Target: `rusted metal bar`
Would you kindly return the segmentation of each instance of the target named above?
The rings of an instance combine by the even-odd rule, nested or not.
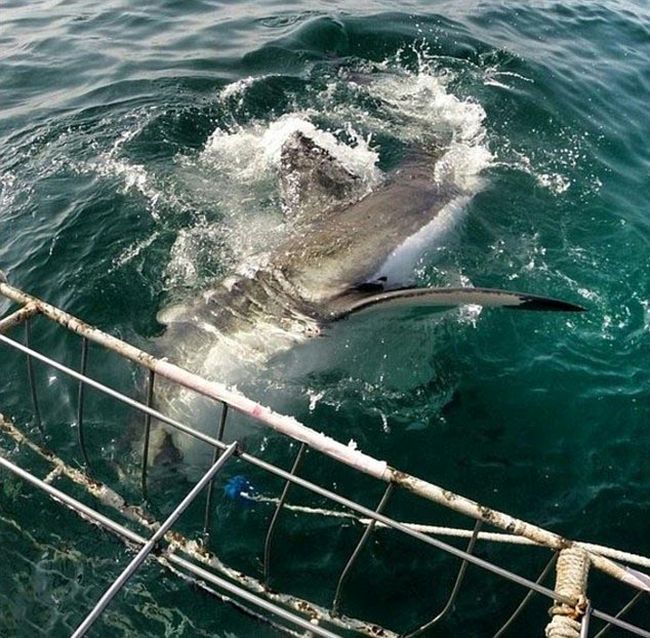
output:
[[[6,332],[15,326],[19,325],[39,312],[37,306],[32,303],[28,303],[15,312],[0,320],[0,333]]]
[[[40,409],[38,399],[33,364],[31,355],[27,351],[27,372],[34,415],[35,423],[41,434],[44,434]],[[31,343],[31,328],[29,319],[24,322],[24,339],[25,347],[29,350]],[[1,332],[0,336],[3,336]]]
[[[440,612],[432,619],[417,629],[407,634],[404,638],[414,638],[423,634],[443,619],[451,609],[460,590],[468,564],[467,560],[463,560],[461,564],[451,592],[446,604]],[[481,521],[477,521],[473,530],[473,533],[467,546],[466,553],[470,555],[472,554],[482,523]]]
[[[270,559],[271,547],[279,515],[286,501],[291,481],[286,479],[280,498],[273,513],[265,539],[263,563],[263,583],[268,586],[270,571]],[[295,476],[304,456],[306,449],[306,445],[302,442],[291,467],[289,475]]]
[[[295,596],[269,590],[258,580],[230,567],[222,562],[200,542],[186,537],[174,530],[166,536],[166,541],[187,557],[226,577],[229,582],[235,581],[248,591],[296,612],[302,616],[307,616],[312,623],[326,622],[344,630],[353,630],[370,638],[377,638],[377,626],[371,623],[343,615],[333,617],[327,609],[312,602]],[[34,442],[0,414],[0,430],[20,445],[25,446],[54,468],[47,477],[65,476],[91,496],[97,499],[103,507],[111,509],[127,519],[151,531],[157,530],[158,524],[141,506],[128,504],[122,496],[101,482],[90,478],[82,471],[72,467],[51,451]],[[397,634],[384,628],[382,638],[399,638]]]
[[[343,587],[349,576],[350,571],[368,540],[376,524],[376,520],[372,519],[365,530],[342,571],[338,581],[332,604],[332,614],[338,613],[340,605]],[[375,512],[380,513],[384,510],[394,489],[394,484],[388,484],[376,509]]]
[[[84,392],[85,384],[81,379],[78,386],[78,408],[77,412],[78,442],[86,467],[90,467],[90,464],[85,444],[84,431],[84,422],[83,418],[84,414]],[[85,376],[86,372],[88,355],[88,341],[86,338],[82,338],[80,369],[80,374]]]
[[[144,502],[148,500],[148,496],[147,480],[148,462],[151,424],[151,414],[146,411],[145,415],[143,445],[141,473],[141,488]],[[155,379],[155,371],[149,370],[147,386],[147,391],[146,406],[150,408],[153,402],[153,395]]]
[[[326,638],[340,638],[338,635],[307,620],[294,614],[286,609],[261,598],[257,595],[194,564],[182,558],[171,551],[167,551],[163,554],[153,554],[154,558],[164,565],[166,561],[216,586],[224,591],[279,617],[284,619],[316,635]],[[52,498],[62,503],[84,518],[98,523],[101,527],[110,531],[123,539],[144,547],[148,543],[147,539],[123,526],[70,496],[64,492],[42,481],[28,472],[0,456],[0,467],[12,472],[27,482],[42,490]]]
[[[185,539],[176,533],[173,538],[166,539],[194,559],[224,573],[228,578],[236,580],[255,592],[310,615],[315,620],[322,619],[341,627],[355,630],[370,636],[376,637],[376,626],[344,616],[333,617],[326,609],[309,602],[268,590],[258,581],[224,565],[197,542]],[[61,473],[70,478],[100,500],[104,505],[116,509],[126,517],[152,529],[157,527],[139,507],[127,505],[121,497],[105,486],[89,479],[80,471],[70,467],[52,453],[35,444],[12,425],[2,419],[0,414],[0,427],[18,443],[26,445],[48,462],[61,469]],[[298,484],[302,487],[370,518],[375,514],[377,520],[387,526],[398,530],[436,546],[437,542],[386,517],[296,476],[292,477],[287,472],[245,453],[238,455],[243,460]],[[488,570],[564,604],[573,604],[575,601],[540,585],[475,557],[467,555],[461,550],[450,547],[450,553],[460,557],[467,556],[468,560],[480,566],[486,564],[490,566]],[[650,638],[649,632],[598,610],[593,610],[592,615],[597,618],[643,638]],[[393,632],[386,630],[384,634],[386,638],[398,638]]]
[[[507,630],[521,613],[533,597],[535,593],[533,590],[529,590],[515,610],[493,637],[494,638],[501,638]],[[556,562],[559,552],[555,552],[551,557],[535,582],[538,584],[542,583]]]
[[[475,519],[479,519],[491,525],[502,529],[512,534],[523,536],[537,544],[558,550],[580,545],[555,533],[480,504],[429,482],[388,467],[387,472],[391,480],[407,490],[423,498]],[[650,579],[645,575],[618,564],[613,561],[598,554],[589,552],[592,566],[614,578],[635,588],[650,592]]]
[[[387,464],[333,439],[302,424],[292,417],[280,414],[217,382],[209,381],[170,362],[157,358],[86,323],[64,311],[5,283],[0,283],[0,294],[19,303],[35,303],[39,312],[68,329],[125,357],[165,378],[213,399],[227,403],[231,408],[249,416],[253,419],[310,446],[338,460],[378,478],[383,478],[387,468]]]
[[[558,550],[570,546],[572,542],[558,535],[479,504],[471,500],[390,467],[384,461],[380,461],[311,429],[298,422],[295,418],[279,414],[218,383],[206,380],[167,361],[161,360],[89,325],[61,310],[4,283],[0,283],[0,293],[20,303],[34,303],[42,314],[91,340],[111,349],[166,378],[214,399],[227,403],[235,409],[309,446],[381,480],[395,483],[427,499],[476,519],[480,519],[512,533],[521,535],[541,544]],[[630,580],[630,574],[619,574],[620,579]]]
[[[0,293],[19,303],[35,303],[42,314],[89,339],[109,348],[170,380],[204,395],[229,404],[234,409],[347,465],[386,482],[393,482],[425,499],[436,503],[472,518],[481,520],[511,533],[523,536],[538,544],[559,550],[573,546],[574,542],[554,533],[480,504],[436,485],[390,467],[385,461],[378,460],[352,447],[339,442],[298,422],[295,418],[279,414],[264,406],[221,384],[204,379],[167,361],[157,359],[151,355],[84,323],[71,315],[4,283],[0,283]],[[650,591],[650,578],[594,553],[590,556],[594,567],[635,588]]]
[[[335,634],[329,630],[319,626],[318,623],[305,620],[294,615],[282,608],[272,604],[239,588],[207,571],[183,559],[172,554],[169,558],[171,562],[186,569],[206,581],[215,584],[226,591],[231,592],[245,600],[254,604],[276,615],[297,625],[306,630],[305,637],[314,635],[321,636],[325,638],[342,638],[337,634]]]
[[[205,505],[204,518],[203,536],[207,543],[209,538],[211,525],[212,504],[213,492],[213,482],[208,485]],[[223,441],[228,411],[228,405],[222,402],[222,408],[217,435],[217,440]],[[216,446],[213,450],[212,464],[215,464],[222,452]]]
[[[311,489],[347,506],[353,510],[377,520],[446,551],[459,557],[465,557],[465,553],[437,539],[429,537],[355,503],[307,482],[253,456],[242,453],[239,457],[304,486],[311,485]],[[434,485],[403,473],[399,473],[395,482],[403,486],[416,485],[418,489],[411,489],[416,493],[432,491],[444,492],[442,503],[464,501],[461,509],[454,508],[451,504],[446,506],[463,513],[472,505],[479,510],[479,517],[496,524],[495,519],[512,521],[510,531],[518,530],[523,534],[530,529],[543,531],[542,538],[546,535],[559,540],[563,547],[572,547],[574,543],[557,535],[502,514],[500,519],[495,512],[470,500],[453,494]],[[226,447],[219,441],[147,407],[96,381],[86,377],[85,383],[143,412],[149,411],[151,415],[175,428],[209,444],[222,448]],[[611,576],[638,589],[650,592],[650,580],[643,573],[619,565],[610,560],[596,554],[590,554],[592,564]],[[75,371],[1,334],[0,341],[26,353],[75,378],[85,379]],[[472,556],[470,562],[480,563],[486,568],[525,585],[531,582],[507,571]],[[536,587],[538,591],[551,591],[544,588]],[[541,539],[537,543],[544,545]]]
[[[82,638],[103,612],[111,601],[124,586],[164,537],[181,515],[198,495],[223,467],[232,455],[236,452],[238,442],[234,442],[224,451],[220,458],[203,476],[183,499],[140,550],[106,591],[91,611],[73,633],[71,638]]]

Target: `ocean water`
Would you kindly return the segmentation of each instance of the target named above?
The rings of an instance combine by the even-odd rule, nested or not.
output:
[[[641,0],[502,2],[491,0],[380,2],[123,2],[6,2],[0,6],[0,267],[14,284],[146,349],[159,349],[158,311],[187,300],[234,273],[254,272],[288,232],[278,190],[279,149],[292,131],[302,130],[328,148],[371,190],[410,148],[434,144],[445,150],[432,178],[453,183],[464,194],[422,235],[400,248],[388,267],[413,285],[468,285],[510,288],[565,298],[589,308],[581,315],[521,313],[467,308],[429,317],[401,313],[346,322],[322,338],[239,375],[237,385],[253,396],[406,471],[563,534],[650,555],[650,124],[650,8]],[[68,636],[128,558],[123,546],[11,478],[0,477],[0,636]],[[444,603],[455,564],[377,534],[350,583],[343,609],[404,632],[427,619]],[[142,569],[90,636],[254,636],[277,634],[152,567]],[[343,562],[360,530],[326,518],[287,517],[274,564],[273,586],[329,604]],[[91,457],[101,478],[117,482],[137,500],[136,418],[93,395],[88,397]],[[455,609],[434,635],[490,636],[515,605],[520,591],[470,572]],[[264,527],[271,508],[245,508],[217,492],[214,548],[234,565],[259,574]],[[48,445],[77,462],[74,386],[55,373],[37,368]],[[0,410],[33,431],[22,360],[2,349]],[[304,473],[373,507],[381,487],[355,481],[312,453]],[[142,391],[141,377],[92,347],[89,373],[134,394]],[[34,324],[35,347],[71,364],[78,362],[78,342],[38,319]],[[190,485],[181,469],[155,474],[151,486],[153,506],[164,513]],[[480,546],[479,554],[535,577],[544,555]],[[248,431],[246,445],[287,466],[293,452],[279,437]],[[425,511],[405,498],[388,509],[397,517],[431,523],[448,520],[436,507]],[[612,612],[632,594],[594,577],[596,604]],[[541,635],[547,604],[540,600],[520,622],[519,634]],[[276,496],[280,485],[250,476],[261,495]],[[214,376],[232,382],[234,371],[215,359]],[[650,625],[647,599],[629,618]],[[30,458],[4,441],[1,447],[21,463]],[[197,509],[184,521],[190,534],[201,513]]]

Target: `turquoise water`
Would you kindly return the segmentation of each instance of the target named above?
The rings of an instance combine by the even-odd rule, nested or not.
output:
[[[404,314],[348,322],[318,342],[284,355],[239,385],[256,397],[343,441],[354,439],[363,450],[415,474],[558,532],[644,554],[650,554],[649,334],[650,330],[650,117],[650,12],[644,2],[436,2],[382,3],[221,3],[168,1],[159,3],[5,2],[0,9],[0,263],[12,283],[144,348],[158,348],[156,312],[197,293],[229,274],[252,268],[286,234],[277,187],[277,147],[296,127],[328,141],[371,187],[408,147],[435,140],[448,151],[441,175],[462,185],[468,195],[410,258],[391,266],[416,285],[472,285],[511,288],[566,298],[590,309],[579,317],[467,310],[427,318]],[[0,636],[67,636],[125,561],[123,547],[8,478],[0,502]],[[429,553],[415,555],[388,537],[377,537],[353,581],[345,609],[403,631],[426,619],[444,600],[452,566]],[[102,636],[275,635],[150,567],[141,572],[91,635]],[[280,544],[274,585],[328,604],[344,556],[353,546],[359,531],[325,520],[288,519],[289,545]],[[469,585],[439,635],[489,636],[512,607],[518,591],[470,574]],[[214,547],[236,565],[258,573],[266,508],[243,509],[221,497],[214,517],[221,530]],[[92,456],[104,478],[118,480],[118,468],[132,453],[134,418],[91,396]],[[75,388],[39,367],[45,427],[52,446],[74,460]],[[29,425],[23,363],[4,350],[2,410]],[[304,473],[372,506],[380,496],[379,487],[332,474],[328,463],[312,454]],[[91,374],[138,393],[142,379],[107,355],[91,350]],[[78,361],[78,343],[38,320],[34,326],[36,346],[70,363]],[[181,474],[160,475],[152,487],[154,503],[163,511],[188,487]],[[544,556],[484,548],[481,554],[534,576]],[[246,444],[287,465],[292,453],[282,441],[253,433]],[[426,513],[404,498],[389,513],[426,523],[446,520],[435,507]],[[629,593],[602,586],[596,602],[612,611]],[[546,619],[542,602],[526,620],[538,635]],[[252,476],[261,494],[276,495],[280,486]],[[629,618],[648,624],[648,603]],[[124,491],[135,494],[136,479],[126,471]]]

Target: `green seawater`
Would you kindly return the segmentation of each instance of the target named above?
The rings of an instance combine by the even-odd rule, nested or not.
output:
[[[337,145],[370,186],[411,147],[436,140],[450,152],[441,175],[464,183],[470,193],[411,259],[396,266],[413,285],[468,285],[510,288],[568,299],[589,308],[580,316],[463,309],[429,317],[406,312],[346,322],[322,339],[284,354],[238,383],[247,393],[346,443],[352,438],[363,451],[449,489],[571,537],[650,555],[650,8],[641,0],[381,2],[214,2],[207,0],[25,2],[6,0],[0,7],[0,267],[14,284],[140,347],[156,350],[162,329],[155,316],[164,307],[195,296],[227,276],[251,268],[287,233],[277,186],[277,145],[290,127],[309,128]],[[68,636],[130,558],[123,545],[7,474],[0,475],[0,637]],[[403,632],[427,620],[445,603],[458,563],[378,531],[347,584],[343,610]],[[152,563],[143,567],[88,635],[95,636],[271,636],[277,633],[190,587]],[[271,586],[329,605],[340,570],[359,537],[360,528],[333,519],[285,514],[275,544]],[[262,496],[277,496],[282,484],[235,462],[217,484],[211,547],[235,567],[260,576],[263,539],[271,505],[246,506],[222,493],[223,480],[244,473]],[[137,415],[89,391],[86,414],[90,454],[95,474],[138,501]],[[518,602],[523,590],[470,569],[453,613],[430,635],[491,636]],[[39,364],[36,373],[47,444],[72,463],[82,462],[76,443],[76,385]],[[37,437],[23,359],[3,346],[0,352],[0,409]],[[314,452],[306,458],[302,474],[374,508],[383,486],[338,469]],[[141,398],[142,374],[92,346],[88,374]],[[80,341],[38,318],[32,323],[34,347],[76,367]],[[192,485],[175,466],[153,471],[150,488],[153,509],[162,517]],[[476,553],[535,579],[548,555],[531,549],[482,545]],[[468,522],[400,495],[388,506],[388,514],[408,521],[460,525]],[[277,436],[254,431],[246,437],[246,447],[288,468],[296,449]],[[595,605],[614,613],[633,593],[593,575]],[[513,635],[541,635],[549,603],[538,598],[513,629]],[[45,466],[3,439],[3,454],[43,475]],[[203,514],[198,503],[179,524],[186,533],[197,535]],[[650,613],[647,596],[627,618],[648,628]],[[318,507],[324,503],[296,489],[289,500]]]

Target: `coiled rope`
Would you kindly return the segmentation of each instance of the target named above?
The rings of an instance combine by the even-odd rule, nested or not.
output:
[[[545,638],[580,638],[581,620],[587,607],[586,588],[590,562],[588,554],[584,549],[577,547],[571,547],[560,551],[556,567],[556,579],[555,592],[576,601],[574,606],[556,603],[549,611],[552,618],[545,630]]]

